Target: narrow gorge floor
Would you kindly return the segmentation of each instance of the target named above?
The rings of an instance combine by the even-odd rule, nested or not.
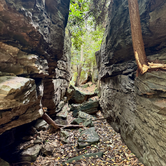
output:
[[[93,120],[94,127],[99,137],[99,142],[85,147],[80,149],[78,147],[78,140],[80,136],[80,131],[88,128],[78,129],[63,129],[63,131],[67,131],[69,133],[68,137],[68,141],[66,144],[61,137],[61,131],[56,132],[44,131],[40,131],[40,137],[45,140],[45,144],[47,151],[43,155],[42,151],[34,163],[31,163],[31,165],[38,166],[59,166],[63,165],[76,166],[92,166],[94,165],[99,166],[103,165],[113,166],[111,165],[118,166],[143,166],[143,164],[139,162],[135,155],[132,153],[122,141],[119,134],[115,132],[111,126],[107,122],[103,117],[101,111],[98,111],[95,116],[97,118]],[[93,91],[95,86],[92,85],[86,89],[82,88],[86,92]],[[78,156],[82,156],[82,160],[79,160]],[[71,121],[73,119],[72,114],[70,114]],[[91,156],[88,154],[94,154]]]

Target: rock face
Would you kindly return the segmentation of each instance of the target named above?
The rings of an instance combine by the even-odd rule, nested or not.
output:
[[[13,0],[1,0],[0,7],[0,135],[10,129],[30,122],[40,117],[39,111],[40,111],[42,107],[48,107],[48,114],[54,114],[56,107],[64,96],[70,80],[70,44],[71,44],[68,31],[65,34],[65,29],[68,18],[69,6],[70,0],[26,0],[28,1],[21,0],[17,1]]]
[[[166,134],[165,130],[166,126],[166,115],[165,111],[166,107],[166,71],[152,71],[136,77],[136,71],[137,67],[134,58],[131,35],[128,5],[127,0],[116,0],[110,4],[110,10],[107,25],[102,44],[101,49],[96,55],[99,73],[99,77],[101,82],[101,93],[100,104],[104,115],[117,132],[120,132],[123,140],[128,146],[146,166],[164,166],[166,162],[165,151]],[[138,0],[139,4],[142,29],[143,37],[146,51],[149,61],[166,63],[166,56],[165,52],[166,48],[166,9],[165,11],[166,1],[156,0]]]
[[[37,97],[35,81],[32,79],[20,77],[7,76],[4,76],[0,77],[0,109],[1,117],[0,126],[1,124],[0,133],[6,132],[5,131],[22,124],[30,122],[40,117],[40,101]]]

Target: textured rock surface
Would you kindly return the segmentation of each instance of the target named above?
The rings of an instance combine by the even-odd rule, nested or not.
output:
[[[40,117],[40,113],[39,112],[41,108],[40,105],[40,101],[37,97],[36,87],[34,79],[30,79],[21,77],[5,76],[1,76],[3,77],[0,77],[0,116],[1,114],[0,121],[0,133],[6,132],[5,131],[23,124],[28,123]]]
[[[29,162],[34,162],[36,159],[42,147],[42,145],[36,144],[36,145],[29,148],[23,151],[20,155],[21,160]]]
[[[0,7],[0,135],[5,131],[20,125],[31,122],[39,117],[39,110],[43,107],[48,107],[48,114],[54,114],[56,107],[63,98],[64,96],[70,80],[70,39],[68,31],[65,32],[65,28],[67,23],[69,8],[69,0],[48,0],[44,1],[40,0],[26,0],[28,1],[21,0],[17,1],[13,0],[1,0]]]
[[[99,101],[97,100],[95,101],[88,101],[81,104],[72,104],[71,106],[71,110],[74,111],[80,111],[84,112],[88,114],[93,114],[99,111],[100,107],[99,105]]]
[[[93,92],[95,93],[86,93],[82,92],[75,87],[74,86],[70,86],[67,91],[66,95],[70,103],[79,104],[80,104],[87,101],[88,99],[92,97],[97,96],[97,93]]]
[[[131,33],[130,27],[128,5],[127,0],[115,0],[110,6],[109,18],[100,51],[96,53],[96,55],[99,73],[99,77],[101,81],[101,94],[100,103],[104,115],[117,132],[120,132],[123,140],[128,146],[146,166],[162,166],[166,165],[166,161],[165,152],[166,148],[165,144],[166,140],[165,130],[166,126],[165,112],[166,104],[166,71],[152,71],[147,73],[142,76],[135,77],[135,72],[137,67],[134,58],[132,46]],[[139,4],[143,37],[147,54],[150,61],[166,63],[166,56],[165,52],[166,48],[166,31],[165,27],[166,21],[165,9],[166,5],[166,1],[156,0],[138,0]]]
[[[81,148],[88,146],[95,143],[99,142],[99,138],[100,139],[97,133],[98,132],[96,132],[94,127],[92,127],[88,129],[81,132],[80,136],[78,140],[78,147]]]

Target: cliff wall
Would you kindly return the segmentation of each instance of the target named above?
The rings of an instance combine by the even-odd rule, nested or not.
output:
[[[103,39],[101,50],[96,53],[96,56],[101,84],[101,93],[100,104],[102,108],[102,111],[107,120],[115,130],[121,134],[123,140],[128,146],[146,166],[162,166],[166,165],[166,158],[165,154],[166,148],[166,95],[166,71],[152,71],[136,77],[136,70],[137,68],[133,52],[131,34],[129,15],[128,4],[127,0],[114,0],[114,2],[110,4],[110,9],[105,33]],[[166,0],[138,0],[140,12],[142,31],[146,51],[149,61],[166,63],[166,9],[165,11],[166,4]]]
[[[0,134],[1,134],[10,129],[33,121],[39,118],[43,107],[48,107],[48,114],[55,114],[56,110],[56,107],[63,98],[70,80],[70,42],[68,31],[65,36],[65,29],[68,18],[70,0],[4,0],[0,0]]]

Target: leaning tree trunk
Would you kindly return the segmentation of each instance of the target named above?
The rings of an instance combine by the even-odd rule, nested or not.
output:
[[[142,75],[150,69],[162,69],[166,70],[166,66],[165,64],[155,63],[151,62],[153,63],[148,62],[147,59],[144,46],[142,34],[140,19],[139,8],[138,1],[136,0],[128,0],[129,9],[130,19],[131,27],[132,37],[132,41],[133,45],[134,53],[138,68],[138,73],[139,71]]]
[[[139,8],[137,0],[128,0],[129,8],[130,20],[131,26],[132,38],[133,46],[135,57],[139,71],[142,73],[146,72],[148,69],[144,66],[148,66],[148,64],[144,47],[143,39],[142,35],[140,19]]]

